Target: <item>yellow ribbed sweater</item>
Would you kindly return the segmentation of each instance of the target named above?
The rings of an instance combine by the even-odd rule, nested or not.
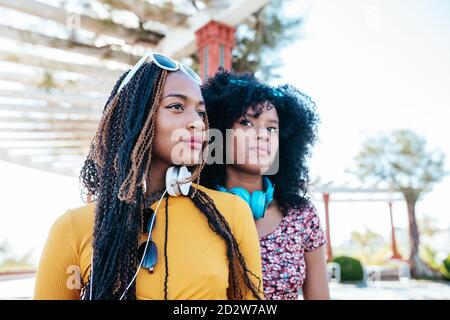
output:
[[[167,246],[169,274],[168,283],[168,299],[220,299],[225,300],[229,298],[229,269],[225,242],[209,226],[206,218],[187,197],[169,197],[168,242]],[[35,286],[34,299],[80,299],[80,288],[87,282],[90,272],[95,201],[84,206],[67,211],[55,221],[49,233],[39,264]],[[247,203],[239,197],[226,193],[213,190],[194,184],[194,186],[206,192],[213,200],[216,206],[228,222],[246,261],[248,269],[260,278],[261,282],[250,275],[250,279],[260,288],[260,297],[263,297],[261,262],[259,239],[251,211]],[[136,279],[136,299],[164,299],[165,260],[163,253],[165,234],[165,199],[163,199],[156,216],[156,222],[152,236],[158,248],[158,261],[152,275],[145,269],[141,269]],[[253,294],[242,283],[240,286],[244,293],[245,299],[254,299]],[[147,234],[141,234],[141,243],[147,239]],[[157,201],[150,206],[155,211]]]

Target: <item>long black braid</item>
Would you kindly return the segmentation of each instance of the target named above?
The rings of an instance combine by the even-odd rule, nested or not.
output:
[[[193,198],[192,196],[193,192],[192,187],[190,193],[192,200],[196,207],[200,209],[205,215],[212,230],[224,239],[227,245],[227,254],[229,261],[229,265],[232,276],[231,281],[232,279],[233,298],[239,300],[243,298],[242,293],[238,284],[242,281],[242,277],[245,282],[246,287],[251,290],[255,298],[261,299],[257,293],[261,293],[262,284],[261,279],[247,268],[245,260],[241,253],[237,242],[226,219],[220,214],[213,201],[205,192],[197,188]],[[258,279],[258,288],[256,288],[254,284],[250,279],[248,273],[257,279]]]
[[[165,213],[166,213],[165,218],[165,240],[164,247],[165,267],[165,271],[164,292],[164,297],[166,301],[168,298],[168,288],[167,290],[168,284],[168,278],[169,274],[168,263],[167,246],[168,242],[168,221],[169,217],[168,212],[168,206],[169,198],[168,194],[166,194],[166,198]]]
[[[138,254],[138,244],[142,226],[145,195],[144,184],[149,174],[155,129],[156,112],[168,72],[159,68],[151,63],[144,63],[125,87],[117,94],[118,88],[125,74],[117,82],[106,104],[95,136],[91,144],[90,150],[80,174],[80,179],[87,190],[96,200],[93,239],[93,263],[91,267],[91,273],[94,277],[91,283],[91,275],[81,292],[81,299],[90,299],[90,288],[92,284],[92,299],[118,299],[125,292],[124,299],[131,300],[136,299],[136,281],[126,290],[136,272],[139,263]],[[207,217],[210,228],[222,237],[226,243],[234,299],[243,299],[239,284],[243,282],[258,300],[261,295],[261,278],[257,289],[250,279],[249,273],[254,276],[247,268],[236,241],[227,222],[207,194],[196,188],[191,188],[190,196],[196,207]],[[167,238],[165,247],[166,263],[166,274],[164,294],[167,300],[168,267],[167,262]],[[193,166],[193,178],[199,176],[202,165]]]

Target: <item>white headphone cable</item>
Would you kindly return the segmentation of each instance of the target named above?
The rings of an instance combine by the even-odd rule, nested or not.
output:
[[[166,188],[159,201],[154,213],[152,217],[151,225],[150,227],[146,244],[141,260],[136,272],[131,281],[121,296],[119,300],[122,300],[124,296],[131,286],[136,278],[140,269],[145,258],[145,254],[147,250],[149,243],[149,241],[151,236],[151,232],[156,216],[157,213],[162,200],[166,193],[168,189],[169,188]]]

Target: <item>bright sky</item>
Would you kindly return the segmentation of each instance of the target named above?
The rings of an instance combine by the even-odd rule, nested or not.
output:
[[[409,128],[426,137],[432,147],[439,147],[450,157],[449,131],[448,126],[450,103],[450,0],[380,0],[376,1],[348,0],[304,0],[291,2],[288,13],[306,13],[306,21],[302,31],[304,37],[285,49],[280,56],[286,65],[281,70],[282,78],[280,82],[292,83],[311,96],[316,103],[322,119],[320,130],[320,142],[315,149],[311,164],[311,175],[321,177],[323,181],[333,181],[339,183],[349,180],[344,171],[350,167],[363,139],[374,134],[400,128]],[[3,196],[0,214],[0,240],[6,237],[17,254],[25,253],[29,248],[36,248],[33,258],[37,259],[50,227],[54,220],[68,209],[82,205],[77,179],[70,178],[27,168],[0,161],[0,191]],[[358,230],[363,231],[365,225],[387,237],[389,232],[389,213],[386,203],[331,203],[331,226],[332,244],[337,245],[349,238],[351,231]],[[436,217],[444,229],[450,226],[450,211],[446,198],[450,189],[450,178],[447,178],[418,204],[417,213],[419,218],[424,214]],[[406,206],[397,202],[394,206],[395,223],[397,227],[407,228]],[[316,205],[323,220],[323,204],[317,200]]]
[[[450,2],[443,0],[379,0],[375,1],[347,0],[338,1],[324,0],[293,1],[287,11],[291,14],[306,12],[306,20],[302,30],[303,38],[285,49],[281,55],[285,63],[280,82],[292,83],[312,97],[316,102],[322,121],[320,128],[320,142],[315,149],[311,162],[312,175],[321,177],[323,181],[345,182],[349,180],[344,171],[352,166],[354,157],[366,137],[396,129],[409,128],[426,137],[431,147],[439,147],[447,156],[447,171],[450,166],[449,119],[450,109]],[[331,203],[330,211],[332,242],[337,244],[349,236],[352,229],[363,230],[364,224],[383,235],[389,233],[389,216],[387,205],[383,203]],[[450,176],[440,183],[418,204],[417,211],[418,218],[425,214],[438,218],[442,229],[450,226],[450,211],[447,200],[450,183]],[[407,228],[406,206],[397,202],[394,206],[394,220],[397,227]],[[318,202],[318,210],[323,215],[323,204]]]

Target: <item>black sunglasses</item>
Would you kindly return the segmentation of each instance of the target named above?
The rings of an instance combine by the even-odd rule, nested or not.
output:
[[[154,212],[151,208],[145,208],[143,211],[144,218],[144,222],[145,232],[150,234],[148,240],[141,244],[138,249],[138,256],[140,261],[144,254],[144,258],[142,263],[142,267],[149,270],[152,274],[157,261],[158,255],[157,248],[155,243],[152,239],[151,234],[154,228],[156,221],[156,216]]]

